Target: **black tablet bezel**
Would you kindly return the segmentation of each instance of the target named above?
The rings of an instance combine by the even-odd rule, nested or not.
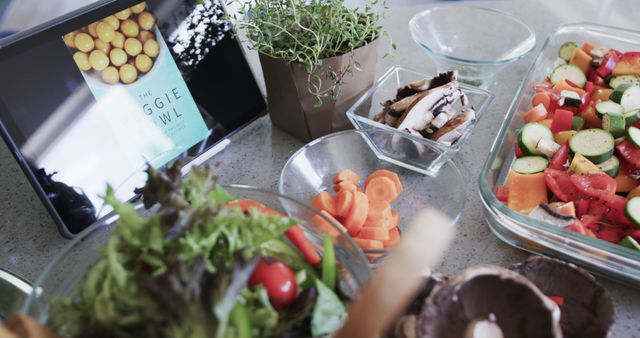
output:
[[[125,9],[140,2],[142,0],[101,0],[94,3],[32,28],[15,34],[0,40],[0,60],[4,57],[17,54],[34,46],[41,41],[48,39],[60,37],[78,27],[85,26],[121,10]],[[38,181],[21,151],[4,124],[8,121],[0,121],[0,135],[3,139],[41,201],[55,222],[60,233],[66,238],[72,238],[77,235],[70,232]],[[266,115],[266,102],[264,94],[260,94],[265,102],[265,109],[256,113],[252,118],[211,145],[191,161],[201,161],[201,156],[209,156],[208,151],[217,144],[226,139],[260,117]],[[96,223],[112,215],[109,214],[99,218]],[[244,50],[237,40],[240,49],[244,55]],[[252,80],[256,81],[254,73]],[[0,105],[4,105],[1,98]]]

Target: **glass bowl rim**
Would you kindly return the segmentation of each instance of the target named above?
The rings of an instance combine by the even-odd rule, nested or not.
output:
[[[283,169],[291,165],[294,158],[310,147],[327,139],[337,137],[348,134],[359,134],[377,159],[388,164],[399,167],[424,176],[430,176],[399,165],[381,158],[378,156],[369,143],[368,136],[366,135],[367,131],[358,129],[349,129],[328,134],[311,141],[299,148],[296,152],[291,155],[283,167]],[[444,163],[450,165],[453,169],[456,176],[460,178],[460,181],[464,183],[462,174],[456,164],[449,157]],[[466,205],[466,197],[461,200],[460,210],[455,217],[451,219],[453,224],[457,224],[463,213]],[[363,252],[369,254],[382,254],[389,253],[392,249],[372,249],[360,250]],[[284,194],[284,170],[282,170],[280,176],[278,184],[278,191],[280,194]],[[380,132],[391,135],[393,134],[386,130],[378,129],[372,129],[371,132]],[[319,213],[321,212],[309,205],[308,207]],[[348,233],[347,237],[351,237]]]
[[[408,24],[410,33],[415,42],[430,53],[437,57],[471,65],[502,65],[510,63],[520,59],[532,52],[535,48],[537,43],[537,38],[535,32],[532,27],[513,15],[493,8],[471,5],[447,4],[449,5],[440,5],[431,7],[416,14],[411,18]],[[489,12],[496,14],[514,22],[527,30],[533,41],[530,48],[518,55],[508,59],[490,60],[475,60],[457,57],[449,55],[436,51],[421,40],[415,31],[417,28],[417,22],[420,18],[438,10],[445,9],[456,8],[464,8]]]
[[[640,31],[617,27],[584,22],[561,24],[548,35],[541,49],[520,84],[509,107],[487,156],[486,160],[478,178],[479,194],[484,205],[512,220],[558,236],[564,237],[576,242],[588,245],[592,247],[621,257],[625,259],[636,260],[640,257],[640,253],[636,252],[631,249],[599,239],[581,235],[570,230],[556,226],[550,223],[528,217],[510,209],[496,197],[489,185],[487,177],[498,155],[501,146],[506,140],[509,124],[515,117],[521,99],[528,87],[528,80],[543,61],[545,52],[554,37],[566,30],[588,31],[607,30],[614,31],[609,33],[623,32],[639,35],[636,43],[640,44]],[[500,222],[501,225],[509,230],[509,226]]]
[[[42,296],[42,284],[46,281],[55,265],[60,262],[62,258],[74,249],[78,243],[88,238],[92,234],[108,224],[113,224],[120,217],[112,211],[100,220],[80,232],[57,253],[52,258],[38,275],[32,286],[32,292],[28,294],[20,307],[21,312],[28,313],[37,297]],[[299,200],[285,195],[277,191],[272,191],[248,185],[236,184],[220,184],[219,186],[225,189],[229,188],[268,194],[273,195],[278,198],[282,198],[301,206],[317,215],[319,215],[331,224],[346,240],[349,245],[352,252],[355,251],[355,259],[360,262],[365,269],[367,276],[362,276],[365,281],[370,277],[372,273],[369,262],[360,248],[353,241],[350,235],[346,234],[340,229],[329,219],[310,205]],[[137,210],[144,208],[143,200],[139,200],[133,203],[134,209]],[[100,248],[94,248],[95,251]]]
[[[384,74],[379,77],[367,91],[363,93],[357,101],[347,110],[346,114],[354,127],[358,130],[364,130],[353,120],[359,120],[379,130],[383,130],[388,133],[393,134],[397,134],[401,136],[420,143],[428,145],[438,150],[443,155],[449,151],[458,152],[473,132],[482,117],[487,114],[487,110],[493,102],[495,98],[495,94],[485,89],[464,83],[459,81],[460,88],[467,92],[472,92],[475,94],[484,96],[484,101],[480,107],[474,107],[477,117],[471,128],[466,129],[460,139],[451,145],[446,145],[430,139],[408,133],[373,120],[373,119],[356,114],[355,111],[359,107],[378,90],[383,82],[388,80],[394,72],[407,72],[424,77],[429,77],[428,75],[421,72],[398,65],[392,65]]]

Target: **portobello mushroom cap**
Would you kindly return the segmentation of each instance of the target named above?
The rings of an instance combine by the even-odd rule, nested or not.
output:
[[[535,285],[516,272],[493,266],[478,266],[470,268],[455,276],[435,289],[425,301],[417,323],[417,338],[445,338],[468,337],[469,331],[474,331],[473,338],[486,337],[487,334],[495,333],[496,329],[486,330],[473,330],[479,321],[485,321],[487,327],[498,326],[503,337],[536,338],[562,338],[559,322],[560,313],[557,305],[539,291]],[[477,331],[484,331],[485,335],[479,335]],[[497,337],[493,334],[489,337]]]
[[[591,274],[573,264],[550,258],[540,257],[532,257],[524,262],[514,265],[511,269],[521,274],[532,282],[546,295],[563,297],[564,302],[560,308],[561,312],[561,319],[560,324],[562,328],[564,337],[570,338],[574,337],[587,338],[606,337],[614,320],[614,308],[607,292],[595,279]]]

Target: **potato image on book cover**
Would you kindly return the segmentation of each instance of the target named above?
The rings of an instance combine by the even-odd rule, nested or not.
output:
[[[156,19],[147,7],[146,2],[142,2],[107,17],[64,35],[63,40],[71,52],[76,64],[88,81],[97,80],[107,85],[122,84],[132,84],[150,73],[157,62],[165,45],[159,42],[162,38],[156,26]]]

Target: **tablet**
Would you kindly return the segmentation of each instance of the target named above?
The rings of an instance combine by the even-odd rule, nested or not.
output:
[[[125,0],[109,0],[98,2],[43,25],[0,41],[0,132],[64,236],[71,237],[111,211],[102,201],[107,185],[113,187],[119,200],[135,199],[134,189],[144,184],[146,164],[158,168],[178,159],[202,156],[228,135],[265,112],[265,102],[231,27],[223,18],[223,8],[218,2],[181,0],[151,0],[144,2]]]

